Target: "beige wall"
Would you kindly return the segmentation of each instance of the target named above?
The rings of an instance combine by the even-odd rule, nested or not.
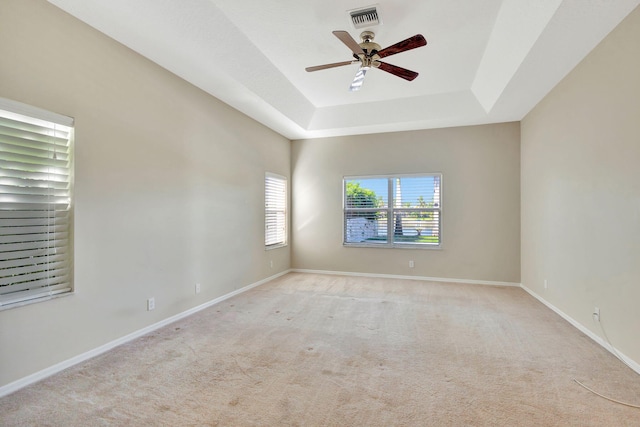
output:
[[[520,283],[520,170],[519,123],[493,125],[295,141],[292,146],[292,224],[293,244],[292,267],[302,269],[418,276]],[[344,176],[409,173],[439,172],[443,174],[442,191],[442,250],[432,250],[365,248],[343,247],[342,242],[342,180]],[[409,260],[415,260],[415,268],[409,269]]]
[[[527,287],[596,334],[602,336],[600,329],[592,320],[591,314],[595,305],[601,309],[602,324],[613,345],[627,356],[640,363],[640,213],[640,58],[639,51],[640,31],[640,7],[632,13],[522,121],[522,284]],[[546,290],[543,285],[545,278],[549,282]]]
[[[290,142],[42,0],[2,0],[0,6],[0,96],[74,117],[76,125],[75,152],[75,295],[0,312],[0,386],[87,351],[254,282],[289,268],[289,248],[264,251],[264,171],[290,176]],[[156,311],[146,312],[146,298],[156,298]],[[202,283],[202,293],[195,295],[195,282]]]

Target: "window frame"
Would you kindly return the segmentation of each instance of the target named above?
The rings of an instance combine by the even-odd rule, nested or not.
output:
[[[377,248],[421,249],[438,250],[442,249],[443,245],[443,210],[442,206],[443,194],[443,178],[442,173],[435,173],[394,174],[374,175],[354,175],[344,176],[342,182],[342,237],[344,247]],[[394,226],[393,219],[398,212],[422,212],[425,211],[438,212],[438,243],[425,243],[395,242],[393,238],[394,234]],[[395,207],[393,198],[394,190],[394,180],[405,178],[420,178],[423,177],[431,177],[438,178],[439,184],[437,207],[429,208],[417,208]],[[347,242],[347,213],[351,212],[385,212],[387,220],[387,240],[383,243]],[[366,180],[369,179],[387,179],[387,206],[382,208],[347,208],[347,182],[357,180]]]
[[[3,151],[3,157],[9,159],[15,158],[15,164],[5,163],[1,174],[6,184],[1,208],[7,229],[2,231],[3,240],[19,247],[2,252],[0,259],[5,269],[15,271],[2,276],[7,282],[0,293],[0,311],[74,294],[73,267],[74,263],[73,240],[74,123],[73,118],[8,99],[0,98],[0,109],[10,114],[2,114],[9,129],[6,144],[7,149]],[[24,150],[31,150],[37,157],[36,151],[43,153],[52,148],[53,158],[45,163],[13,157]],[[34,172],[43,167],[54,168],[55,173],[66,174],[66,181],[57,179],[42,179],[42,172]],[[44,188],[56,193],[55,200],[36,201]],[[26,236],[47,235],[46,241],[35,237],[31,240],[17,239],[21,235]],[[33,279],[24,282],[12,278],[31,274]],[[24,200],[20,194],[33,194],[30,200]],[[52,146],[66,147],[66,151],[56,151]],[[62,146],[59,132],[67,135]],[[18,231],[23,226],[29,230],[27,235]],[[26,254],[20,254],[27,246],[32,246]],[[36,133],[22,135],[11,132],[32,132]],[[47,266],[44,270],[35,270],[35,266]],[[44,215],[45,211],[55,212],[53,216]],[[26,287],[28,283],[37,284],[35,288]],[[59,164],[66,156],[66,165]],[[54,240],[48,240],[51,235],[55,235]],[[58,217],[62,222],[56,223]],[[20,122],[24,125],[13,125]]]
[[[265,228],[265,250],[270,250],[288,246],[288,180],[285,176],[270,172],[265,172],[265,181],[264,202],[265,208],[264,212],[265,216],[264,220]],[[269,215],[274,213],[282,215],[283,224],[282,227],[282,238],[271,243],[269,243]],[[283,206],[282,208],[278,207],[270,209],[269,206],[269,191],[268,184],[269,180],[276,180],[283,184],[283,189],[282,200],[275,201],[275,206]],[[276,220],[276,226],[278,225]]]

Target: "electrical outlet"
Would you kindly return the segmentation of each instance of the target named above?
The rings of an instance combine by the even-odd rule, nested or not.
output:
[[[201,292],[201,285],[200,283],[196,283],[195,286],[195,293],[198,294]]]
[[[544,289],[547,289],[548,287],[548,283],[547,279],[544,279]]]
[[[147,300],[147,310],[150,311],[155,309],[155,298],[152,297]]]
[[[270,268],[273,268],[274,266],[273,260],[270,260]]]
[[[413,260],[410,260],[409,262],[409,266],[410,268],[414,268],[415,264]]]
[[[593,319],[594,321],[599,322],[600,320],[600,310],[598,307],[594,307],[593,314],[592,312]]]

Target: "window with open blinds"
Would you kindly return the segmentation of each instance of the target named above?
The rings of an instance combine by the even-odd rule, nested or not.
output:
[[[71,196],[71,143],[73,119],[5,99],[0,99],[0,308],[72,291],[70,234],[71,226],[70,210]]]
[[[285,177],[270,173],[266,173],[265,178],[265,245],[268,249],[286,245],[286,221],[287,211],[286,207],[287,197],[287,181]]]
[[[344,182],[344,244],[353,246],[410,247],[439,247],[441,243],[441,182],[442,178],[440,174],[425,174],[423,175],[407,175],[364,177],[345,177]]]

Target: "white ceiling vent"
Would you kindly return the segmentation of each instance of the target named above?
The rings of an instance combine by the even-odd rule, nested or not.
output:
[[[382,23],[378,13],[377,5],[362,8],[348,11],[352,25],[357,29],[379,25]]]

